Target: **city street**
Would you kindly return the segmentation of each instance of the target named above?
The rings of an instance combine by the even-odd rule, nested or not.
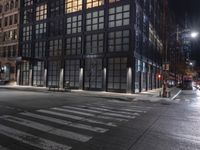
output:
[[[169,101],[163,101],[149,102],[148,100],[138,101],[124,101],[113,98],[97,97],[94,95],[86,95],[75,93],[61,93],[37,92],[6,90],[1,89],[0,94],[0,149],[3,150],[67,150],[71,149],[76,150],[170,150],[195,150],[200,149],[200,134],[199,130],[200,122],[200,91],[183,91],[176,99]]]

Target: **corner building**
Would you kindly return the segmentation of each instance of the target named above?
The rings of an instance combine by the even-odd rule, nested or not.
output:
[[[19,0],[0,0],[0,80],[6,81],[9,82],[15,82],[16,80],[16,64],[18,53],[18,41],[19,13]]]
[[[161,72],[162,60],[162,51],[163,47],[162,42],[162,24],[163,4],[162,0],[33,0],[21,0],[20,44],[19,49],[23,60],[18,67],[19,85],[44,86],[56,85],[62,88],[67,80],[70,84],[70,88],[89,90],[96,90],[122,92],[135,93],[160,87],[160,82],[157,76]]]

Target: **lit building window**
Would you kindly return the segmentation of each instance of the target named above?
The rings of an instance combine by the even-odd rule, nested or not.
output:
[[[41,5],[36,7],[36,21],[43,20],[47,18],[47,4],[43,4]]]
[[[104,0],[87,0],[87,8],[91,8],[96,7],[103,5],[104,5]]]
[[[82,0],[65,0],[65,13],[69,13],[76,12],[82,10]]]

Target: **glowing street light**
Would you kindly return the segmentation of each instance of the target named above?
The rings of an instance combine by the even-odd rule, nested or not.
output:
[[[192,32],[191,35],[192,38],[197,38],[199,34],[198,32]]]

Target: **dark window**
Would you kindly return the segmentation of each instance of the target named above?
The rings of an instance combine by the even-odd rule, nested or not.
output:
[[[108,89],[113,90],[126,90],[127,82],[127,58],[111,58],[109,59],[108,60]]]
[[[63,35],[63,22],[60,18],[60,20],[55,20],[50,22],[50,31],[49,29],[50,33],[50,36],[54,36],[52,37],[57,36]]]
[[[65,55],[77,55],[81,54],[81,45],[82,41],[81,36],[76,36],[78,37],[70,37],[66,39],[66,46]]]
[[[35,56],[34,54],[35,58],[44,58],[45,57],[46,43],[45,41],[38,41],[40,42],[35,42]]]
[[[86,37],[86,52],[84,53],[89,54],[93,54],[102,53],[103,51],[104,44],[103,40],[104,42],[104,37],[103,32],[102,34],[98,34],[88,35]]]
[[[85,62],[85,88],[88,89],[101,89],[102,87],[102,83],[103,77],[102,72],[103,74],[102,69],[102,59],[92,58],[90,59],[86,59]]]
[[[59,86],[60,73],[60,69],[61,67],[60,62],[56,61],[50,61],[48,64],[48,83],[49,87],[51,85]]]
[[[111,52],[129,51],[129,41],[130,39],[129,34],[129,30],[122,30],[124,31],[120,31],[110,32],[108,35],[108,51]]]
[[[70,87],[77,88],[79,87],[79,80],[80,64],[80,60],[66,60],[65,63],[65,82],[69,81],[68,82],[70,83]]]
[[[59,39],[55,40],[51,40],[49,43],[49,56],[61,56],[62,50],[62,40],[61,39],[57,40]]]

